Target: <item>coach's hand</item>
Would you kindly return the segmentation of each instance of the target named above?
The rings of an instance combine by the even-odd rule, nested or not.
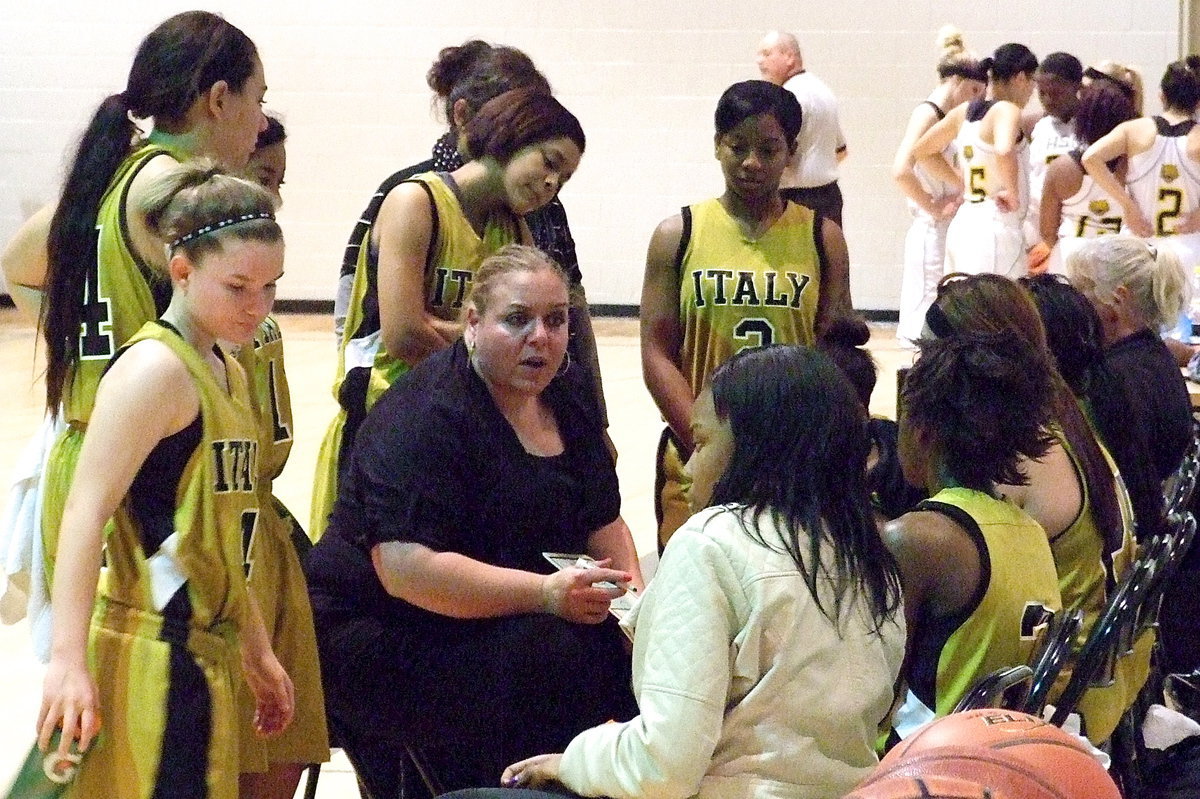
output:
[[[597,624],[605,620],[611,600],[626,593],[622,586],[633,578],[629,573],[602,567],[589,569],[570,567],[546,576],[543,581],[541,590],[543,611],[577,623]],[[595,586],[602,581],[617,584],[617,589]]]

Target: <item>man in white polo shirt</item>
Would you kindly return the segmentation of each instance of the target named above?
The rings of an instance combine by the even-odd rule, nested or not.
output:
[[[830,89],[818,78],[805,70],[797,38],[789,33],[772,31],[765,36],[758,49],[756,62],[763,79],[784,87],[796,96],[802,108],[803,122],[797,140],[798,146],[785,171],[781,184],[783,197],[809,207],[842,226],[842,197],[838,183],[838,165],[847,153],[847,146],[838,120],[837,101]]]

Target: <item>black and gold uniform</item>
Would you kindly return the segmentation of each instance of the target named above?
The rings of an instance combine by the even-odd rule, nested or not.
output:
[[[1084,617],[1077,646],[1081,645],[1106,607],[1109,591],[1124,575],[1136,554],[1132,505],[1114,462],[1103,445],[1097,442],[1114,476],[1115,489],[1124,529],[1120,548],[1113,552],[1106,552],[1105,538],[1095,521],[1086,481],[1081,478],[1083,501],[1081,513],[1069,527],[1049,541],[1059,577],[1060,590],[1064,609],[1082,609]],[[1113,684],[1089,689],[1080,700],[1078,711],[1083,718],[1085,734],[1096,744],[1106,742],[1148,678],[1150,653],[1153,643],[1153,632],[1149,631],[1135,642],[1132,653],[1122,657],[1115,663]],[[1072,461],[1078,475],[1084,474],[1079,458],[1061,434],[1059,440]],[[1051,697],[1051,703],[1070,678],[1069,668],[1063,672]]]
[[[341,407],[320,446],[313,493],[309,535],[316,541],[323,534],[337,491],[339,464],[363,418],[379,396],[410,368],[407,363],[389,354],[383,346],[377,290],[377,255],[370,246],[361,247],[341,344],[333,392]],[[433,228],[425,272],[425,306],[427,313],[444,321],[458,321],[470,292],[472,280],[483,259],[507,244],[521,241],[519,221],[508,213],[496,213],[487,221],[482,236],[476,233],[464,213],[458,191],[449,173],[429,173],[414,176],[410,181],[419,184],[427,193],[431,204]],[[370,241],[370,230],[363,240]]]
[[[94,611],[89,639],[89,664],[97,682],[103,728],[67,791],[67,797],[116,796],[141,799],[164,795],[235,799],[237,795],[237,716],[231,667],[238,662],[237,629],[248,611],[243,542],[254,529],[258,513],[256,492],[258,444],[244,372],[232,358],[225,357],[228,391],[220,385],[205,360],[168,325],[157,321],[146,324],[121,351],[149,339],[165,345],[185,364],[196,385],[201,410],[193,424],[156,444],[117,510],[106,543],[107,570]]]
[[[980,558],[980,581],[973,599],[957,615],[922,619],[914,639],[908,678],[910,692],[935,716],[947,715],[977,680],[1001,667],[1025,664],[1044,629],[1062,607],[1057,576],[1045,532],[1034,519],[1013,504],[970,488],[945,488],[916,508],[920,511],[940,512],[950,517],[972,538]]]
[[[781,217],[757,239],[750,239],[717,198],[682,209],[684,231],[679,260],[679,308],[682,336],[679,365],[695,398],[717,367],[743,348],[773,344],[813,345],[824,252],[820,235],[820,218],[806,207],[788,202]],[[656,503],[661,547],[690,514],[686,494],[691,482],[683,472],[682,460],[667,430],[659,447]]]
[[[96,224],[97,270],[87,275],[82,321],[79,336],[79,357],[71,369],[63,388],[62,414],[67,426],[52,446],[43,477],[43,510],[42,531],[47,582],[50,586],[62,515],[100,380],[115,352],[147,322],[158,317],[170,301],[171,284],[138,257],[130,240],[125,205],[130,186],[137,174],[150,160],[165,155],[183,161],[183,154],[150,141],[132,152],[117,169],[101,202]]]
[[[279,735],[264,739],[254,728],[256,701],[244,679],[239,680],[240,766],[241,772],[265,772],[272,764],[325,762],[329,754],[323,695],[311,606],[295,540],[307,541],[298,522],[272,492],[273,481],[282,471],[292,448],[294,427],[289,388],[284,366],[282,333],[276,320],[267,316],[254,337],[253,345],[241,348],[237,358],[247,373],[259,431],[258,523],[246,545],[247,583],[259,606],[275,654],[295,686],[295,711],[292,723]]]

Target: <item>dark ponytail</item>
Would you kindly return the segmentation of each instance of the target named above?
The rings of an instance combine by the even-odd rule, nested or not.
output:
[[[130,118],[154,118],[156,125],[181,124],[193,102],[218,81],[226,81],[232,90],[240,91],[253,73],[258,55],[253,43],[242,31],[211,12],[193,11],[178,14],[163,22],[142,41],[132,64],[124,91],[104,99],[82,136],[66,180],[49,231],[47,252],[46,301],[43,305],[41,326],[47,345],[47,409],[54,414],[63,400],[68,374],[79,358],[79,334],[88,276],[97,272],[97,218],[102,200],[117,169],[130,152],[138,130]]]
[[[77,361],[79,328],[88,274],[95,269],[97,254],[96,220],[101,200],[108,184],[108,177],[114,173],[128,154],[137,129],[129,117],[125,95],[121,93],[106,97],[95,113],[82,137],[52,220],[47,241],[48,270],[46,280],[46,296],[40,321],[47,346],[47,408],[53,415],[61,402],[69,368]]]
[[[1190,55],[1186,59],[1171,63],[1164,73],[1160,86],[1167,106],[1189,114],[1193,113],[1200,102],[1200,56]]]

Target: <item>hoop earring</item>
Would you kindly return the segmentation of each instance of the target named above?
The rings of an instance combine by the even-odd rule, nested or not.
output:
[[[568,349],[565,354],[565,357],[563,362],[556,373],[556,376],[564,375],[569,369],[571,365],[571,355]]]

